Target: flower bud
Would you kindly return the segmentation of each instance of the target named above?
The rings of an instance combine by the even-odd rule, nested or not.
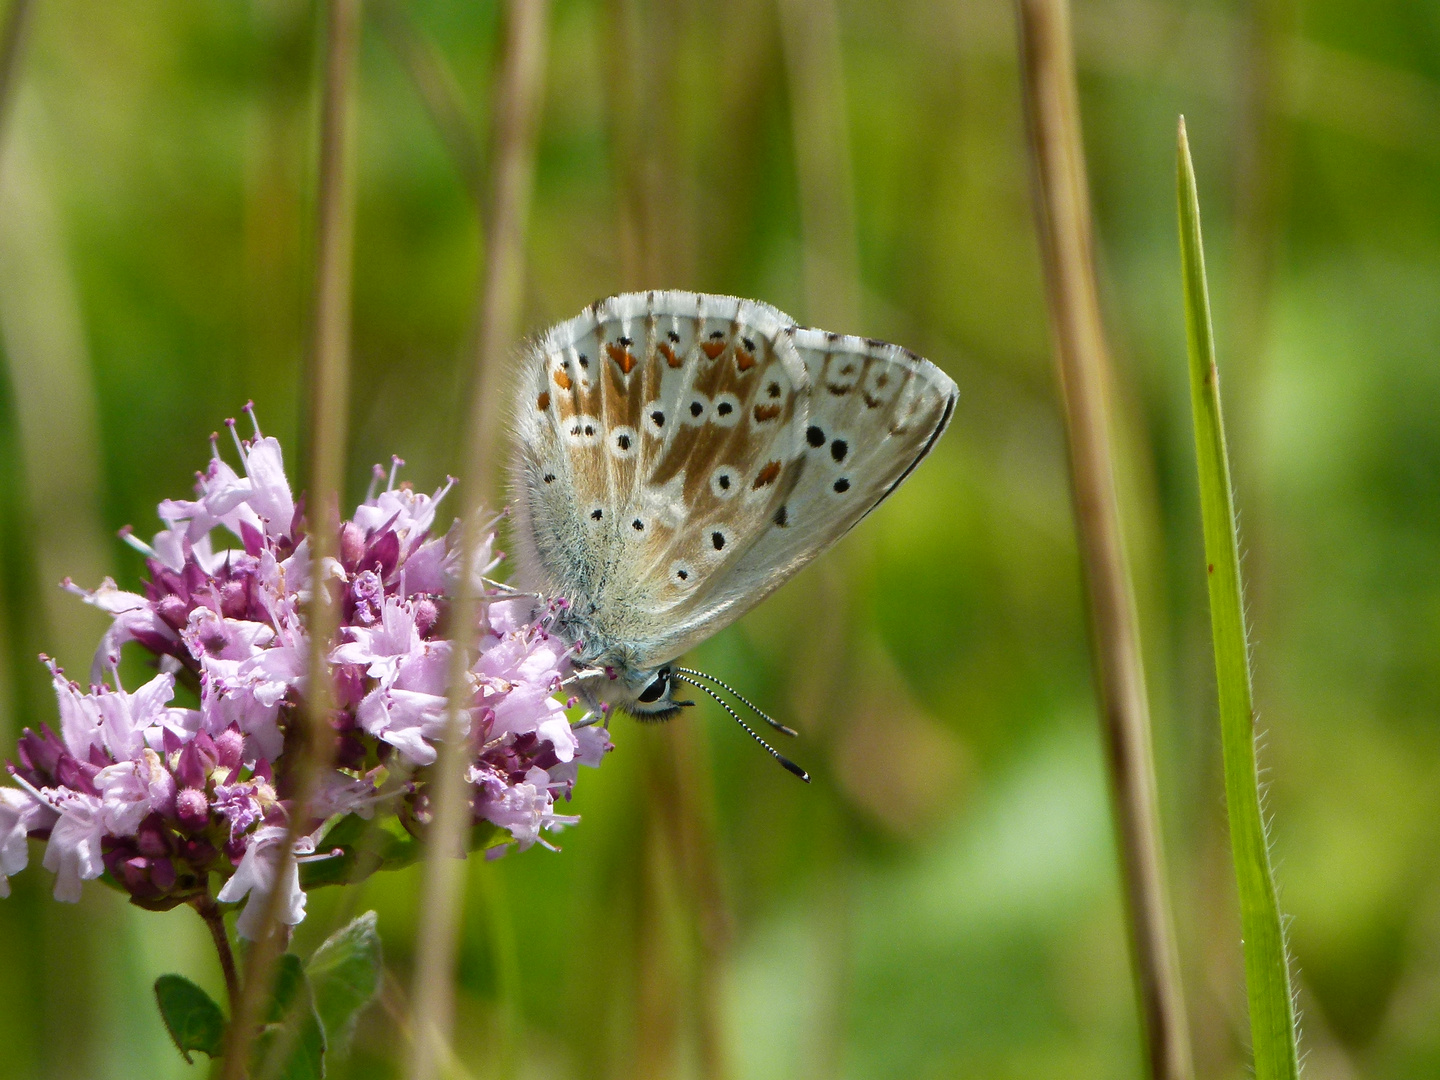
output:
[[[342,524],[339,549],[341,561],[348,571],[353,571],[365,553],[365,539],[363,531],[353,522],[348,521]]]
[[[221,612],[224,617],[234,619],[243,619],[247,613],[249,601],[245,584],[241,581],[229,581],[220,587],[219,593]]]
[[[231,727],[214,738],[218,766],[234,771],[241,766],[243,750],[243,737],[237,729]]]
[[[209,803],[204,792],[194,787],[186,787],[179,792],[175,801],[175,811],[182,827],[192,831],[199,831],[207,825],[209,820]]]
[[[414,619],[417,632],[422,638],[426,637],[439,621],[439,609],[435,602],[428,598],[422,598],[416,602],[414,609]]]
[[[171,594],[164,597],[155,604],[156,615],[168,625],[177,632],[185,628],[188,620],[189,604],[179,596]]]

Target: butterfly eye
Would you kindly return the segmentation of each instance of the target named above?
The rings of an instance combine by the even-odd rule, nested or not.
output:
[[[657,701],[666,692],[670,676],[668,671],[662,670],[656,677],[641,693],[638,697],[639,702],[648,704]]]

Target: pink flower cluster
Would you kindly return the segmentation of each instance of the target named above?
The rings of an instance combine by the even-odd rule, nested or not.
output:
[[[26,866],[29,837],[47,840],[44,865],[56,874],[56,899],[77,901],[82,881],[104,875],[141,906],[166,908],[205,897],[213,874],[222,882],[215,899],[227,904],[285,889],[280,917],[291,926],[304,918],[305,899],[297,872],[277,883],[293,802],[294,764],[302,741],[309,646],[305,615],[317,577],[339,611],[340,633],[328,661],[334,689],[334,755],[294,846],[297,861],[327,858],[326,833],[349,815],[391,814],[417,837],[431,819],[426,786],[447,721],[447,682],[454,643],[440,634],[460,572],[459,526],[434,535],[435,514],[450,485],[429,496],[395,484],[395,468],[339,528],[338,558],[312,565],[303,514],[290,493],[277,440],[262,436],[257,423],[253,440],[236,440],[244,472],[227,465],[215,446],[193,501],[166,500],[158,509],[165,526],[149,545],[125,535],[146,557],[149,575],[143,594],[121,591],[108,579],[92,593],[66,586],[111,615],[85,691],[51,662],[61,730],[25,731],[10,771],[18,787],[0,789],[0,896],[9,894],[8,877]],[[555,610],[484,587],[477,658],[469,672],[470,706],[460,718],[473,757],[467,773],[474,822],[489,822],[523,850],[576,818],[555,813],[556,801],[569,798],[581,764],[596,766],[611,747],[606,729],[589,715],[572,724],[556,694],[569,673],[572,649],[546,630]],[[119,684],[120,650],[131,641],[155,656],[161,673],[131,694]],[[482,576],[496,565],[490,533],[471,572]],[[250,902],[240,916],[239,931],[251,937],[262,902]],[[174,706],[177,683],[193,692],[199,708]]]

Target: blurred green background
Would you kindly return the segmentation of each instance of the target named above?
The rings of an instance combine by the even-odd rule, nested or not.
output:
[[[803,730],[794,752],[817,782],[797,785],[710,706],[662,729],[617,724],[615,754],[580,783],[562,855],[537,850],[471,869],[455,1052],[471,1076],[497,1076],[510,1045],[517,1077],[1124,1078],[1142,1071],[1030,198],[1011,8],[1002,0],[556,0],[528,253],[524,327],[533,332],[624,286],[676,287],[754,295],[829,329],[894,339],[932,358],[962,387],[953,428],[907,486],[834,551],[694,659]],[[1077,0],[1074,19],[1101,274],[1113,347],[1123,495],[1144,625],[1169,863],[1200,1078],[1248,1076],[1240,945],[1225,827],[1185,366],[1174,203],[1174,122],[1185,112],[1196,154],[1244,544],[1275,853],[1296,962],[1310,1078],[1440,1076],[1440,28],[1434,0]],[[113,536],[127,522],[150,533],[158,499],[186,494],[211,432],[253,397],[263,424],[299,460],[313,237],[317,12],[304,0],[37,0],[0,164],[0,746],[56,713],[39,651],[83,672],[104,622],[54,583],[137,582],[141,561]],[[457,469],[482,242],[474,210],[501,18],[494,1],[370,0],[360,70],[351,494],[394,452],[423,489]],[[37,850],[0,911],[0,1077],[196,1076],[167,1043],[148,986],[169,969],[221,991],[206,932],[190,911],[145,914],[95,883],[77,908],[55,904]],[[316,893],[297,945],[313,948],[349,904],[376,907],[395,984],[333,1076],[398,1076],[419,875],[376,877],[357,896]],[[444,138],[416,89],[412,65],[441,58],[461,106]]]

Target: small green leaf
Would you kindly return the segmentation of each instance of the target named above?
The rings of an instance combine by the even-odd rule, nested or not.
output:
[[[300,867],[302,885],[307,891],[323,885],[353,883],[363,880],[377,870],[401,868],[415,862],[422,850],[421,842],[407,832],[395,816],[366,820],[352,813],[338,821],[325,833],[322,843],[325,848],[342,851],[340,855],[307,863]]]
[[[225,1024],[225,1018],[220,1008],[203,989],[181,975],[167,974],[159,977],[154,986],[159,1011],[172,1039],[187,1063],[193,1063],[190,1051],[197,1050],[205,1052],[210,1058],[217,1058],[222,1052]]]
[[[274,988],[265,1016],[265,1026],[256,1038],[253,1046],[250,1071],[255,1080],[319,1080],[324,1076],[325,1034],[315,1007],[312,990],[299,957],[287,952],[278,958]]]
[[[378,991],[382,968],[381,942],[376,929],[376,913],[372,911],[363,914],[326,940],[312,956],[307,967],[317,1010],[326,1034],[328,1045],[333,1048],[348,1040],[359,1012],[372,1000]]]

